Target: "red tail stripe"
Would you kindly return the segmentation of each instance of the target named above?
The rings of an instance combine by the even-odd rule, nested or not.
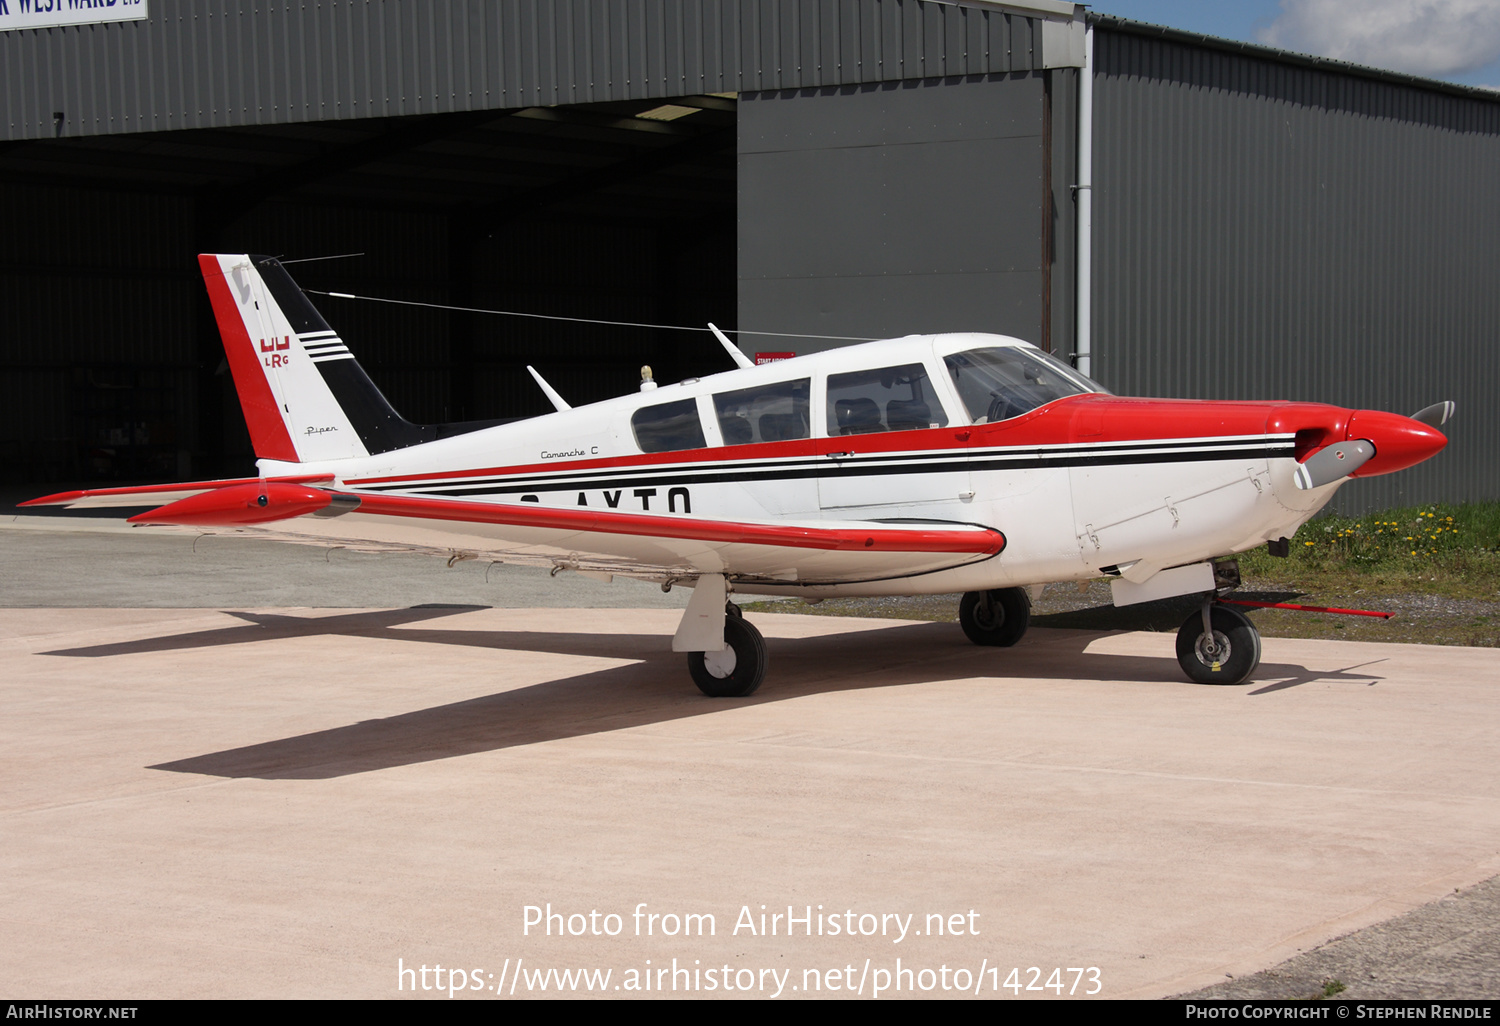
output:
[[[199,254],[199,261],[209,296],[224,343],[225,350],[257,457],[299,463],[295,447],[285,425],[281,410],[264,375],[254,344],[249,337],[217,256],[210,254]]]

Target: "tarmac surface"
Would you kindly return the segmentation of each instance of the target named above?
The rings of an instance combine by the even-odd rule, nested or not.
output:
[[[0,866],[6,946],[0,992],[30,998],[573,996],[901,996],[1302,997],[1336,979],[1347,997],[1496,998],[1500,993],[1500,789],[1494,733],[1500,702],[1492,650],[1268,639],[1254,684],[1216,689],[1182,681],[1169,634],[1036,629],[1010,651],[971,647],[956,625],[755,614],[772,657],[765,685],[750,699],[713,701],[698,694],[669,638],[688,593],[405,553],[376,555],[87,521],[0,520]]]

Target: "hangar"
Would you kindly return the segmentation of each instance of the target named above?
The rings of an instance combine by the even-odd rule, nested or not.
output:
[[[314,297],[398,409],[415,422],[525,416],[549,409],[523,369],[533,363],[575,404],[633,389],[642,363],[666,381],[722,369],[724,358],[707,334],[660,326],[720,323],[750,352],[807,352],[853,339],[961,329],[1011,333],[1073,359],[1116,392],[1201,398],[1293,398],[1409,412],[1446,397],[1459,403],[1448,454],[1406,473],[1345,489],[1346,505],[1500,498],[1500,413],[1489,395],[1500,376],[1500,95],[1119,20],[1058,0],[446,0],[149,0],[105,6],[54,5],[76,24],[38,23],[40,3],[0,2],[0,451],[6,483],[151,480],[245,474],[252,456],[193,257],[204,250],[281,254],[304,287],[435,307]],[[631,323],[627,326],[491,316],[473,308]]]

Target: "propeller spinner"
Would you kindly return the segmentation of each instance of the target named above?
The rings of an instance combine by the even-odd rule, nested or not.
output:
[[[1452,417],[1456,405],[1451,401],[1444,401],[1428,407],[1409,417],[1375,411],[1356,411],[1348,422],[1348,435],[1366,435],[1326,446],[1307,458],[1295,471],[1295,487],[1305,490],[1322,487],[1354,474],[1369,465],[1366,476],[1388,473],[1410,466],[1434,454],[1446,445],[1447,438],[1436,429]]]

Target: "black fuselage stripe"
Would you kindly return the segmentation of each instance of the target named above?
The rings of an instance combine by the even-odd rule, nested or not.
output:
[[[648,472],[634,471],[632,476],[492,478],[445,485],[432,484],[367,486],[362,491],[399,491],[412,494],[458,497],[495,492],[544,492],[735,483],[769,480],[839,479],[974,472],[986,473],[1019,470],[1220,461],[1239,458],[1283,458],[1293,455],[1293,446],[1266,446],[1254,451],[1238,448],[1227,450],[1182,450],[1175,452],[1156,452],[1144,460],[1139,453],[1012,454],[1002,457],[951,459],[943,464],[835,463],[824,458],[821,462],[797,466],[765,465],[765,469],[727,468],[719,470],[663,469]]]
[[[1032,446],[999,449],[955,450],[933,453],[907,453],[875,454],[838,459],[828,455],[801,456],[775,460],[704,464],[698,463],[655,469],[650,473],[700,474],[721,473],[728,468],[736,472],[770,471],[769,477],[789,476],[798,467],[809,467],[817,474],[830,465],[910,464],[935,462],[968,464],[999,460],[1029,460],[1034,467],[1038,460],[1061,457],[1071,459],[1119,454],[1133,459],[1141,454],[1173,449],[1189,453],[1203,453],[1206,459],[1253,455],[1286,455],[1293,450],[1290,435],[1284,443],[1263,437],[1189,442],[1146,442],[1103,445],[1087,449]],[[362,485],[369,491],[401,491],[437,487],[478,486],[595,480],[614,475],[625,481],[642,472],[638,466],[613,471],[605,469],[530,475],[499,475],[441,480],[430,478]]]
[[[443,479],[413,479],[397,482],[382,482],[361,486],[371,491],[408,491],[433,488],[487,487],[497,484],[509,485],[591,483],[606,480],[632,481],[640,473],[690,475],[699,480],[706,476],[733,473],[747,480],[771,477],[816,476],[833,467],[832,477],[844,473],[875,473],[865,467],[900,466],[943,460],[944,465],[929,472],[951,472],[954,463],[967,467],[980,463],[1025,461],[1025,466],[1070,465],[1080,460],[1115,458],[1115,462],[1173,462],[1254,456],[1287,456],[1294,451],[1289,439],[1284,445],[1258,438],[1208,443],[1146,443],[1100,447],[1086,450],[1032,447],[970,451],[955,457],[954,451],[932,454],[891,454],[839,459],[826,455],[793,458],[788,460],[664,466],[647,471],[637,467],[528,475],[504,475]],[[1155,461],[1138,459],[1147,451],[1158,457]],[[1160,451],[1167,445],[1174,445],[1178,453],[1170,454]]]

